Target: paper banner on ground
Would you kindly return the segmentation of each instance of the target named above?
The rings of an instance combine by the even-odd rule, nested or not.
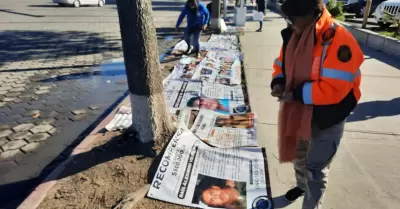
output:
[[[190,129],[192,126],[197,116],[199,111],[198,110],[194,110],[190,108],[183,108],[185,109],[178,110],[177,113],[178,116],[176,117],[177,119],[177,127],[181,127],[182,126],[186,127]]]
[[[187,80],[191,80],[197,69],[197,67],[200,63],[202,59],[202,58],[187,57],[185,56],[180,59],[179,63],[175,65],[174,69],[171,73],[164,81],[168,79],[176,79]]]
[[[241,65],[239,60],[229,60],[222,57],[212,57],[207,55],[201,62],[197,67],[191,79],[194,80],[199,80],[207,82],[218,83],[229,85],[236,85],[241,84]]]
[[[206,208],[230,208],[243,209],[254,208],[271,209],[270,201],[267,197],[267,189],[263,151],[261,148],[227,148],[223,149],[210,147],[197,138],[194,134],[185,127],[180,127],[171,140],[163,156],[148,193],[148,197],[170,202],[193,207]],[[215,196],[216,192],[220,194]]]
[[[210,57],[217,60],[228,61],[234,62],[232,61],[236,60],[240,60],[241,59],[241,55],[240,51],[208,51],[206,57]]]
[[[215,83],[210,83],[204,82],[202,86],[202,96],[211,98],[220,99],[226,99],[234,101],[244,101],[244,97],[243,90],[241,85],[226,85]]]
[[[235,101],[227,99],[219,99],[203,97],[197,97],[193,96],[195,97],[189,98],[187,100],[186,107],[197,109],[201,109],[199,108],[205,109],[212,110],[222,114],[240,114],[250,112],[250,106],[246,105],[244,101]]]
[[[114,117],[110,123],[105,127],[107,131],[123,130],[129,128],[132,124],[132,120],[131,107],[129,106],[122,106],[116,113]]]
[[[254,113],[241,114],[235,115],[224,115],[210,110],[200,109],[200,110],[190,130],[198,137],[202,140],[208,143],[213,146],[223,148],[235,147],[254,146],[258,146],[257,142],[255,124],[255,117]]]
[[[194,100],[191,98],[198,98],[201,94],[202,84],[201,82],[193,81],[168,80],[164,82],[164,94],[167,106],[169,107],[170,112],[174,114],[174,115],[178,115],[179,114],[178,110],[188,107],[187,103],[188,105],[189,100]],[[198,107],[192,106],[188,106],[192,108],[196,108]]]
[[[235,35],[219,35],[213,34],[208,41],[208,50],[217,51],[223,50],[230,51],[239,51],[238,37]]]

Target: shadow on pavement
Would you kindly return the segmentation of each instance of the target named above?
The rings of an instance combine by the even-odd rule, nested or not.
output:
[[[50,60],[52,61],[56,59],[69,58],[74,56],[95,54],[104,52],[108,53],[121,50],[120,41],[115,39],[107,40],[107,37],[100,33],[74,31],[64,32],[40,31],[27,31],[13,30],[0,33],[0,67],[8,63],[32,60]],[[42,66],[38,65],[39,69]]]
[[[46,16],[40,15],[35,15],[24,13],[16,12],[12,10],[8,9],[0,9],[0,12],[2,12],[6,13],[19,15],[24,16],[39,18],[44,17]]]
[[[40,8],[55,8],[60,7],[60,8],[62,7],[56,4],[49,4],[47,5],[29,5],[29,7]]]
[[[400,70],[400,64],[399,59],[393,56],[387,54],[383,52],[377,51],[368,47],[364,45],[360,45],[363,52],[364,52],[365,58],[366,59],[370,59],[372,58],[391,66],[395,68]],[[362,71],[362,68],[361,69]]]
[[[363,121],[379,117],[386,117],[400,115],[400,98],[396,98],[391,100],[385,101],[374,101],[366,102],[358,104],[358,105],[351,115],[348,117],[347,122],[352,122]]]
[[[152,10],[155,11],[182,11],[182,8],[184,8],[180,6],[178,7],[158,7],[160,6],[154,7],[153,5]]]
[[[287,201],[284,196],[285,195],[282,195],[278,197],[274,197],[272,200],[274,208],[284,208],[290,205],[291,204],[293,203],[288,201]]]

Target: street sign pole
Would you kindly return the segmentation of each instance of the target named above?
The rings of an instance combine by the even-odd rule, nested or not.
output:
[[[362,25],[362,28],[365,29],[367,24],[369,15],[370,13],[372,2],[372,0],[367,0],[367,1],[364,13],[364,17]]]

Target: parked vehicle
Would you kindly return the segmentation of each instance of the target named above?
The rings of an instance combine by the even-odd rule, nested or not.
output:
[[[348,1],[344,4],[343,9],[344,12],[349,13],[355,14],[356,17],[359,18],[363,17],[364,15],[365,8],[367,0],[346,0]],[[373,14],[378,5],[384,1],[386,0],[373,0],[372,2],[370,14]]]
[[[399,22],[400,18],[400,0],[389,0],[384,2],[383,2],[377,6],[377,8],[375,11],[374,15],[375,19],[381,28],[387,28],[391,25],[396,22],[396,18]]]
[[[99,5],[97,6],[101,7],[105,5],[105,0],[53,0],[53,2],[59,4],[61,6],[70,6],[79,7],[83,5]]]

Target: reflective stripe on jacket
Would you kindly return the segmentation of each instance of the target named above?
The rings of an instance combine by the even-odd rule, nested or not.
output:
[[[361,76],[360,67],[364,60],[363,53],[354,37],[342,26],[334,22],[329,12],[325,9],[316,25],[316,38],[313,53],[312,68],[310,77],[310,81],[296,87],[293,93],[294,99],[300,101],[308,105],[314,105],[314,109],[313,120],[323,129],[328,128],[345,119],[355,107],[361,96],[360,88]],[[292,30],[289,28],[282,30],[283,44],[279,57],[275,61],[273,65],[274,71],[272,75],[273,79],[271,83],[271,88],[277,84],[285,85],[284,55],[286,46],[290,39]]]

